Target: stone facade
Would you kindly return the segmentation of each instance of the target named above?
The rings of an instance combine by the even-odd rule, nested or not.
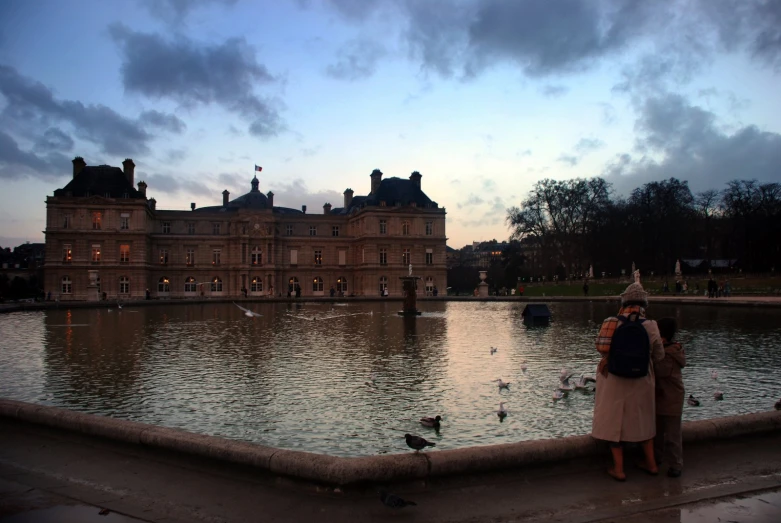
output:
[[[252,179],[250,192],[232,201],[224,190],[222,205],[181,211],[157,209],[157,201],[147,197],[147,185],[142,181],[134,188],[134,163],[126,159],[122,168],[106,166],[90,167],[78,156],[73,162],[73,179],[47,199],[45,290],[60,300],[89,300],[90,271],[98,271],[100,296],[110,300],[145,298],[148,289],[150,298],[238,297],[243,296],[284,296],[298,288],[301,296],[328,296],[332,287],[338,295],[379,296],[385,284],[391,296],[402,296],[400,277],[407,275],[409,263],[420,278],[419,294],[446,289],[446,252],[445,211],[421,191],[421,175],[415,171],[409,179],[393,178],[383,179],[379,169],[371,174],[371,192],[366,196],[354,196],[351,189],[345,190],[343,207],[333,208],[328,202],[318,214],[273,205],[273,193],[262,194],[257,178]]]

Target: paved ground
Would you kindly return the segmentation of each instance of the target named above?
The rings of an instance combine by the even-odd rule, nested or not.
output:
[[[612,521],[619,523],[689,521],[718,521],[707,514],[724,513],[720,521],[781,522],[781,434],[702,444],[686,448],[686,471],[680,480],[649,476],[629,466],[627,483],[617,483],[603,472],[608,460],[578,460],[530,469],[391,486],[392,491],[419,504],[397,513],[379,504],[374,487],[350,488],[341,491],[275,478],[250,469],[76,435],[0,419],[0,523],[92,521],[126,523],[137,521],[169,522],[384,521],[469,522],[553,521],[567,522]],[[111,510],[107,515],[97,515],[102,508]]]

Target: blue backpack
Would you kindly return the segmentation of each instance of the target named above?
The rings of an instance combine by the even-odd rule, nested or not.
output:
[[[612,374],[627,378],[639,378],[647,376],[650,359],[650,340],[647,332],[642,324],[645,320],[635,313],[628,316],[617,316],[620,323],[613,334],[609,351],[608,364],[608,371]]]

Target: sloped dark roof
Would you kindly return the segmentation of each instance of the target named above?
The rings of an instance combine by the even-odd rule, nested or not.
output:
[[[103,196],[107,195],[112,198],[123,198],[127,194],[127,198],[146,198],[139,191],[132,186],[121,168],[104,165],[98,166],[85,166],[65,187],[54,191],[54,196],[66,196],[81,197],[95,195]]]
[[[418,207],[425,207],[433,202],[412,180],[395,177],[391,177],[381,181],[377,193],[366,197],[366,204],[371,205],[379,205],[381,201],[385,201],[387,206],[393,206],[399,203],[402,205],[408,205],[412,203],[416,203]]]

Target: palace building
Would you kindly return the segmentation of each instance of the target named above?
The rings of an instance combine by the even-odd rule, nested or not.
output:
[[[129,299],[156,298],[234,297],[247,296],[285,296],[299,292],[301,296],[330,296],[330,289],[343,296],[379,296],[386,287],[391,296],[401,296],[401,278],[412,264],[414,275],[421,277],[418,294],[446,289],[446,253],[445,212],[421,190],[421,173],[413,172],[408,179],[394,177],[383,179],[382,171],[373,170],[369,194],[355,197],[352,189],[345,189],[343,206],[334,208],[327,202],[320,213],[307,213],[306,205],[299,209],[274,206],[274,193],[261,193],[257,177],[252,178],[250,192],[231,200],[228,190],[222,192],[222,204],[186,210],[158,210],[156,199],[147,197],[147,185],[144,181],[134,182],[134,161],[126,158],[121,167],[87,165],[81,157],[73,159],[73,179],[47,199],[45,290],[60,300]]]

